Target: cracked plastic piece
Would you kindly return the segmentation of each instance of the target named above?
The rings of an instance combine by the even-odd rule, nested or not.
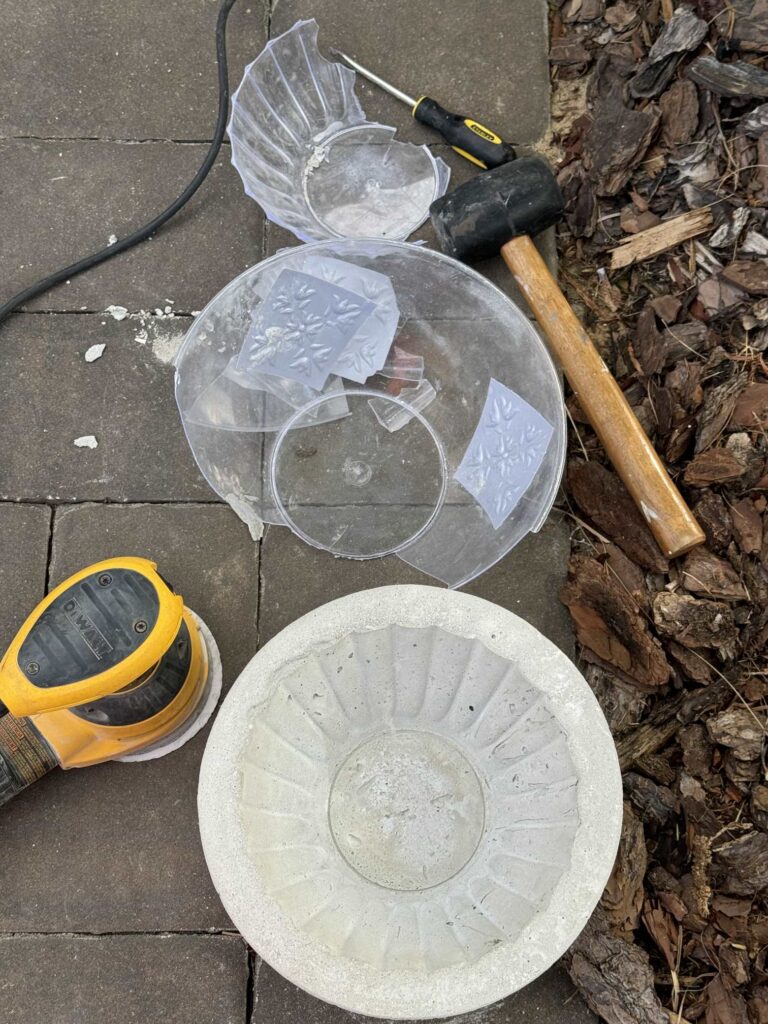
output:
[[[447,165],[426,147],[394,140],[395,129],[367,121],[354,92],[355,73],[342,64],[329,62],[317,51],[317,25],[314,20],[298,22],[293,28],[270,42],[247,70],[234,98],[228,130],[232,144],[232,160],[248,194],[261,205],[269,219],[293,232],[302,241],[347,237],[404,239],[427,219],[430,204],[446,191],[450,174]]]
[[[409,381],[420,381],[424,373],[424,362],[423,357],[411,354],[394,345],[392,352],[384,365],[378,371],[381,375],[390,379]]]
[[[565,413],[558,373],[543,343],[527,317],[484,277],[440,253],[406,243],[377,240],[341,240],[291,248],[245,271],[212,300],[190,329],[177,359],[176,396],[186,434],[201,471],[217,493],[241,513],[246,505],[260,521],[289,527],[307,543],[345,557],[366,559],[389,553],[451,586],[461,586],[490,567],[532,530],[540,529],[555,498],[565,455]],[[330,276],[330,282],[376,304],[348,344],[352,347],[376,320],[377,370],[362,385],[340,376],[337,358],[321,393],[302,382],[257,371],[240,372],[236,364],[249,330],[279,278],[286,270],[295,275]],[[502,506],[503,517],[491,522],[484,490],[459,470],[481,420],[492,380],[503,395],[515,394],[529,418],[538,416],[553,428],[541,458],[525,462],[526,483],[515,503]],[[405,381],[406,370],[421,380]]]
[[[401,429],[412,419],[414,413],[424,409],[436,398],[436,391],[430,382],[426,379],[422,379],[415,387],[402,389],[399,394],[399,398],[406,404],[399,406],[395,405],[387,398],[375,397],[368,400],[369,405],[379,423],[389,431],[394,432]]]

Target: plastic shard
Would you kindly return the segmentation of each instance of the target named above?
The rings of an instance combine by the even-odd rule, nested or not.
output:
[[[422,411],[433,401],[437,393],[432,384],[426,379],[421,379],[415,387],[402,389],[397,397],[408,406],[396,405],[386,396],[371,398],[367,402],[379,423],[389,431],[394,432],[405,426],[413,417],[414,411]]]
[[[498,529],[514,509],[533,480],[545,456],[554,429],[535,409],[509,388],[492,378],[479,423],[454,477],[478,502],[486,512],[494,528]]]
[[[269,219],[293,232],[302,241],[347,237],[404,239],[427,219],[430,203],[445,192],[450,175],[447,165],[426,147],[394,140],[395,129],[368,121],[354,92],[355,73],[344,65],[327,61],[317,50],[317,22],[301,21],[271,42],[247,68],[234,97],[228,130],[232,144],[232,161],[242,179],[246,192],[261,205]]]

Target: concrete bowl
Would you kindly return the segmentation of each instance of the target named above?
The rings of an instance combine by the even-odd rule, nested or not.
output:
[[[400,1019],[444,1017],[479,1008],[517,991],[549,967],[571,944],[588,919],[611,872],[621,828],[622,790],[614,743],[596,700],[580,673],[552,643],[514,614],[473,596],[424,586],[392,586],[359,593],[327,604],[290,625],[256,654],[232,688],[214,724],[203,759],[198,799],[202,843],[211,875],[231,919],[258,953],[289,980],[322,999],[361,1014]]]

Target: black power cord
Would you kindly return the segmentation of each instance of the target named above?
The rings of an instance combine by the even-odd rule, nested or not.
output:
[[[53,287],[116,256],[151,237],[189,201],[208,175],[219,152],[225,131],[229,106],[229,89],[226,46],[226,25],[229,13],[237,0],[222,0],[218,13],[215,36],[217,56],[219,98],[217,119],[214,135],[204,161],[192,180],[177,199],[151,221],[115,243],[88,256],[42,279],[22,290],[0,306],[0,323],[22,305]]]

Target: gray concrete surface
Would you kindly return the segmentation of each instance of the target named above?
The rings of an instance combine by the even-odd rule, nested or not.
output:
[[[595,1024],[597,1019],[581,1000],[562,966],[556,966],[518,993],[501,1002],[482,1010],[451,1018],[451,1024]],[[255,964],[253,1010],[248,1024],[271,1024],[275,1022],[294,1022],[304,1024],[363,1024],[373,1019],[344,1011],[319,1000],[290,984],[267,964],[257,959]]]
[[[71,262],[73,257],[103,249],[113,234],[120,239],[169,205],[192,178],[208,150],[206,145],[157,142],[139,144],[81,140],[12,140],[0,141],[0,192],[14,208],[14,216],[6,218],[1,243],[6,294],[17,292],[31,280]],[[171,230],[161,231],[152,240],[42,295],[28,307],[35,310],[102,311],[107,305],[122,305],[132,312],[165,307],[170,299],[176,312],[185,313],[198,310],[232,278],[261,257],[264,218],[258,206],[244,194],[238,174],[230,163],[228,146],[223,148],[204,186],[177,217]]]
[[[186,442],[173,395],[173,358],[191,318],[151,319],[127,318],[118,322],[108,315],[18,315],[0,328],[3,366],[0,383],[5,443],[0,461],[0,496],[7,500],[77,501],[88,500],[132,501],[215,500],[215,496],[199,472]],[[87,348],[96,343],[107,345],[102,356],[93,362],[85,362]],[[97,448],[76,447],[75,439],[91,435],[96,438]]]
[[[188,314],[201,308],[231,277],[279,245],[296,243],[264,225],[260,210],[244,196],[225,145],[210,178],[177,221],[144,246],[42,297],[0,328],[2,427],[0,437],[0,644],[5,645],[46,587],[90,562],[113,553],[149,554],[208,622],[220,643],[228,686],[257,644],[319,602],[364,587],[412,579],[405,564],[338,562],[299,544],[284,531],[270,529],[259,553],[242,525],[202,482],[185,445],[173,401],[170,359],[188,320],[150,315],[116,321],[102,312],[110,305]],[[194,794],[204,735],[163,761],[53,773],[3,810],[0,819],[0,1020],[15,1024],[95,1024],[102,1021],[243,1022],[342,1024],[348,1016],[299,992],[251,955],[254,982],[249,992],[246,949],[231,927],[208,878],[198,840]],[[0,238],[1,298],[143,222],[174,198],[201,160],[215,117],[216,82],[213,35],[218,0],[93,0],[63,7],[57,0],[5,0],[0,41]],[[416,93],[424,89],[447,105],[485,119],[514,141],[531,142],[546,128],[548,97],[544,0],[488,0],[480,20],[464,0],[444,0],[438,8],[393,0],[354,4],[351,0],[237,0],[228,32],[232,83],[265,42],[301,17],[318,17],[323,52],[335,43]],[[522,613],[568,650],[571,636],[554,595],[563,573],[567,539],[564,526],[552,523],[469,589]],[[513,999],[471,1017],[473,1024],[521,1021],[581,1024],[591,1018],[558,969]],[[401,136],[440,148],[460,181],[472,170],[411,118],[406,109],[366,84],[358,90],[368,115],[397,126]],[[104,341],[103,358],[86,365],[84,350]],[[73,439],[96,434],[98,449],[75,449]],[[482,269],[507,286],[499,264]]]
[[[0,593],[4,595],[0,605],[0,650],[5,650],[22,624],[28,612],[45,594],[50,526],[51,522],[51,509],[44,505],[24,505],[0,504]]]
[[[4,978],[0,988],[0,1019],[6,1024],[75,1024],[95,1020],[116,1024],[242,1024],[248,974],[247,956],[241,942],[234,936],[164,935],[80,936],[0,936],[0,961]]]

